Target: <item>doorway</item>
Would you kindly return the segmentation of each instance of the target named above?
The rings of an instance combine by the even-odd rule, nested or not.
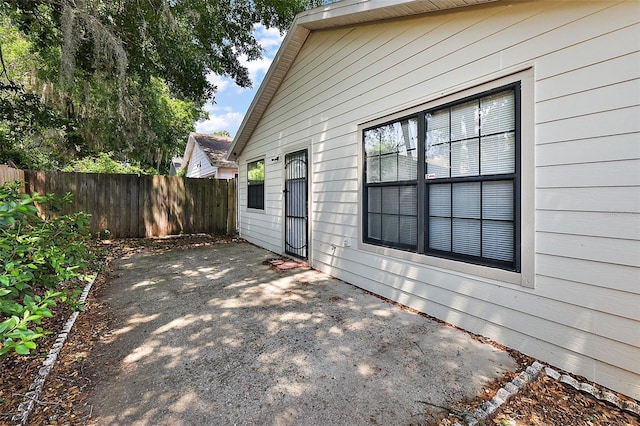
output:
[[[308,255],[308,185],[307,179],[308,171],[307,150],[303,150],[285,155],[285,187],[284,191],[285,207],[285,253],[295,256],[302,259],[307,259]]]

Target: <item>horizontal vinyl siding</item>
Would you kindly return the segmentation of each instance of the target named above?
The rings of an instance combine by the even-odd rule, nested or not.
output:
[[[202,151],[199,145],[195,144],[193,152],[189,163],[186,177],[198,178],[211,176],[216,172],[216,168],[212,166],[206,153]]]
[[[640,80],[640,5],[636,2],[556,2],[538,1],[473,7],[409,19],[311,33],[241,155],[244,162],[278,153],[293,145],[312,140],[311,192],[312,266],[334,276],[437,317],[639,399],[640,395],[640,148]],[[359,208],[358,125],[434,100],[448,94],[495,78],[506,71],[533,67],[535,92],[535,212],[523,212],[535,216],[535,288],[531,289],[358,250]],[[267,205],[264,215],[242,211],[246,169],[240,168],[241,229],[245,238],[276,251],[282,251],[282,166],[267,164]],[[344,238],[350,239],[351,247],[344,247]]]
[[[545,210],[538,209],[536,216],[537,230],[541,232],[579,236],[600,237],[615,239],[636,241],[640,240],[640,225],[638,221],[638,215],[631,213],[611,213],[571,211]]]
[[[597,163],[615,161],[626,161],[630,159],[640,159],[640,146],[636,133],[628,133],[603,137],[564,141],[556,143],[551,143],[538,146],[536,152],[536,162],[538,166],[558,166],[574,164],[582,164]],[[640,63],[640,56],[637,61]]]
[[[556,210],[563,211],[563,210],[596,212],[611,213],[629,213],[637,216],[640,204],[640,195],[638,188],[630,187],[610,187],[605,190],[599,187],[563,188],[555,188],[538,188],[536,191],[536,205],[537,209]]]
[[[269,150],[277,149],[275,143],[259,147],[249,146],[245,151],[248,155],[246,160],[242,159],[239,163],[238,175],[239,201],[239,224],[240,236],[255,244],[277,253],[281,253],[283,228],[282,227],[282,184],[279,178],[282,174],[282,164],[270,162],[265,153]],[[265,159],[265,174],[264,193],[265,199],[264,210],[247,209],[247,162]]]
[[[341,50],[338,58],[350,65],[346,69],[343,63],[335,64],[326,57],[313,67],[303,67],[301,71],[307,80],[295,83],[291,88],[285,87],[276,95],[260,127],[260,131],[292,134],[295,130],[306,131],[314,121],[320,124],[322,120],[330,117],[339,119],[329,128],[330,133],[343,123],[354,123],[350,119],[353,112],[353,102],[360,102],[359,120],[367,120],[386,112],[397,112],[388,101],[393,95],[401,98],[403,107],[415,105],[426,96],[437,94],[440,87],[450,87],[451,79],[462,85],[478,73],[478,66],[483,65],[488,73],[512,64],[505,63],[509,55],[518,56],[524,51],[532,54],[513,63],[527,63],[546,52],[553,51],[553,44],[537,44],[535,40],[529,40],[527,46],[521,46],[513,41],[528,37],[522,27],[512,28],[514,33],[506,37],[500,33],[484,40],[475,36],[478,25],[491,34],[495,33],[495,23],[488,17],[496,17],[496,9],[505,14],[513,9],[499,7],[495,8],[486,7],[479,14],[482,20],[476,26],[470,26],[476,21],[468,17],[468,13],[450,14],[462,18],[456,21],[448,15],[444,18],[454,27],[447,32],[447,26],[437,22],[431,25],[421,25],[412,20],[406,25],[411,27],[408,31],[403,27],[397,30],[396,47],[386,43],[387,50],[376,44],[362,46],[355,55]],[[539,26],[545,27],[553,25],[557,19],[543,19],[529,23],[530,32]],[[603,23],[596,17],[591,17],[585,29],[587,36]],[[314,35],[325,45],[331,45],[336,37],[332,32]],[[397,24],[391,22],[372,32],[385,34]],[[376,94],[375,104],[362,101],[362,93]],[[468,36],[462,30],[468,26],[474,33],[473,43],[469,44]],[[621,38],[635,37],[634,28],[623,31]],[[383,79],[381,73],[394,73],[394,80]],[[362,68],[362,64],[374,62],[380,66]],[[541,8],[542,4],[526,4],[528,9]],[[360,32],[353,30],[348,35],[355,39]],[[453,67],[451,63],[456,59],[463,64]],[[381,34],[376,39],[380,43],[385,43]],[[422,50],[423,55],[414,55],[416,49]],[[287,94],[288,90],[296,94],[295,98]],[[432,45],[435,53],[424,47]],[[292,77],[287,77],[282,86],[287,84]],[[291,112],[298,116],[291,121]],[[336,50],[342,49],[343,45],[337,44]],[[498,54],[494,52],[498,49],[506,49]],[[282,127],[283,120],[287,120],[286,127]],[[309,53],[304,48],[301,56]],[[520,14],[529,13],[520,9]],[[316,50],[309,47],[311,54]],[[398,49],[390,52],[389,47]],[[370,40],[368,35],[362,41]],[[555,34],[556,38],[565,35]]]

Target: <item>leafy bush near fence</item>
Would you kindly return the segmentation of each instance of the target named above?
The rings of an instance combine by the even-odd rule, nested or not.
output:
[[[0,357],[10,353],[27,354],[36,348],[38,339],[49,332],[41,327],[42,318],[52,316],[51,308],[60,302],[70,303],[75,306],[82,278],[93,258],[88,243],[91,236],[89,224],[90,215],[83,213],[75,213],[68,215],[54,215],[63,205],[71,201],[71,193],[61,197],[53,195],[24,194],[19,192],[20,186],[16,183],[4,183],[0,189]],[[36,203],[45,211],[39,217]]]

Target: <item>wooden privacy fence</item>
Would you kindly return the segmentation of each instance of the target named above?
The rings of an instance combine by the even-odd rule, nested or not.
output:
[[[235,199],[235,180],[198,179],[170,176],[144,176],[116,174],[99,174],[29,171],[24,173],[26,191],[30,193],[37,192],[41,194],[52,193],[63,195],[70,191],[73,195],[73,204],[63,207],[61,214],[83,211],[92,215],[91,222],[92,232],[98,233],[108,230],[111,237],[148,237],[200,233],[235,235],[236,226]]]
[[[24,181],[24,172],[19,169],[12,168],[6,165],[0,165],[0,185],[6,182],[11,181]]]

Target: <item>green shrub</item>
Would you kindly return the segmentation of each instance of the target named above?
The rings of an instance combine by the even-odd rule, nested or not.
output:
[[[36,340],[48,332],[40,328],[41,318],[51,316],[51,307],[55,306],[57,301],[63,301],[77,309],[78,288],[93,256],[88,244],[91,235],[89,225],[90,215],[83,213],[75,213],[68,215],[56,215],[63,205],[72,201],[71,193],[61,197],[53,195],[26,194],[18,192],[20,187],[17,183],[8,183],[0,186],[0,257],[2,261],[0,271],[0,357],[11,352],[26,354],[36,347]],[[36,203],[42,208],[44,213],[39,215]]]

